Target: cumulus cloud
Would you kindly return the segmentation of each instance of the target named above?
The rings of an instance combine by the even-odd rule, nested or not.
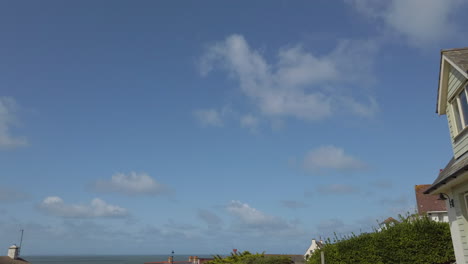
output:
[[[399,34],[404,37],[412,44],[420,46],[437,43],[447,38],[455,37],[460,29],[453,20],[454,14],[464,2],[460,0],[363,0],[345,0],[359,12],[371,18],[382,22],[386,29]]]
[[[16,113],[18,109],[18,106],[15,100],[11,97],[0,96],[0,148],[11,148],[23,146],[27,145],[27,140],[23,137],[17,137],[12,135],[11,130],[12,125],[16,124]]]
[[[323,56],[318,56],[308,52],[300,45],[279,50],[276,63],[268,63],[260,52],[250,47],[242,35],[231,35],[224,40],[209,47],[200,62],[200,71],[202,75],[206,75],[214,70],[223,69],[239,83],[240,89],[254,104],[262,114],[271,117],[293,117],[306,120],[317,120],[329,117],[335,112],[340,111],[352,112],[357,115],[369,116],[371,112],[375,110],[375,101],[371,96],[363,100],[350,95],[360,93],[355,89],[350,89],[352,85],[360,86],[374,82],[371,72],[372,71],[373,59],[377,47],[373,41],[353,41],[347,40],[341,41],[333,51]],[[343,104],[342,101],[354,102],[352,107],[347,107],[352,104]]]
[[[127,209],[117,206],[108,204],[104,201],[98,198],[93,199],[89,204],[66,204],[61,197],[54,196],[47,197],[40,203],[39,208],[45,212],[51,215],[67,218],[90,218],[111,217],[109,218],[118,217],[125,217],[129,215]]]
[[[127,195],[156,195],[168,192],[168,188],[158,182],[147,174],[143,173],[130,172],[129,174],[117,173],[112,176],[110,180],[100,180],[95,182],[94,186],[95,190],[99,191],[108,192],[114,192],[121,193]]]
[[[320,147],[309,152],[304,159],[303,163],[303,167],[307,170],[314,171],[319,171],[325,169],[331,169],[345,171],[361,170],[365,169],[367,165],[358,159],[346,154],[342,148],[335,147],[330,145],[331,146],[326,146]]]
[[[331,184],[329,185],[321,186],[317,188],[317,192],[321,193],[322,194],[348,194],[355,193],[359,191],[356,187],[350,185],[342,184]]]
[[[268,215],[252,207],[245,203],[241,203],[240,201],[236,201],[232,200],[225,209],[237,219],[240,227],[249,229],[266,230],[279,229],[284,228],[288,228],[289,224],[284,220],[278,217]]]

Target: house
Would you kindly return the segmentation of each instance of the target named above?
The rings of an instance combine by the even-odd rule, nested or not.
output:
[[[311,244],[307,250],[306,251],[304,255],[304,259],[308,259],[308,257],[314,253],[314,251],[323,247],[323,240],[317,241],[314,239],[312,239]]]
[[[422,185],[415,185],[415,189],[417,209],[419,215],[427,215],[431,220],[439,222],[449,222],[447,208],[444,200],[441,200],[438,195],[425,194],[424,192],[432,185],[428,184],[424,184]]]
[[[19,257],[19,247],[15,245],[12,245],[8,250],[8,255],[6,256],[0,256],[0,264],[30,264],[29,262]]]
[[[453,152],[453,156],[443,170],[442,169],[434,182],[424,193],[427,194],[437,194],[440,198],[445,200],[448,211],[448,217],[453,244],[457,263],[468,263],[468,193],[468,93],[467,89],[468,71],[468,48],[443,50],[442,49],[440,57],[440,65],[438,91],[438,96],[436,108],[436,113],[447,117],[450,136]]]
[[[378,227],[377,232],[380,232],[390,226],[392,226],[400,222],[398,221],[392,217],[388,217],[388,218],[379,223],[379,229]]]

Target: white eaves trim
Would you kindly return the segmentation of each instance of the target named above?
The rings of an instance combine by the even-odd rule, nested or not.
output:
[[[461,68],[448,58],[444,55],[442,55],[441,60],[440,71],[439,82],[438,93],[439,91],[438,100],[438,105],[437,112],[440,116],[446,114],[447,96],[448,91],[448,87],[449,69],[448,64],[458,71],[467,79],[468,79],[468,74],[461,69]]]

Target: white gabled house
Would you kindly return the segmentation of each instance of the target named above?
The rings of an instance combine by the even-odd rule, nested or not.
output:
[[[441,115],[446,115],[448,123],[453,152],[453,156],[444,169],[439,174],[432,185],[423,193],[428,194],[438,194],[441,198],[445,200],[448,211],[448,217],[457,264],[468,263],[468,82],[468,48],[442,50],[441,53],[437,107],[435,112]]]
[[[307,250],[306,251],[303,258],[307,260],[314,252],[314,251],[323,247],[323,241],[317,241],[314,239],[312,239],[311,244]]]

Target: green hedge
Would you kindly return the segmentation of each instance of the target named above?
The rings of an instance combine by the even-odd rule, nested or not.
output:
[[[225,257],[218,256],[214,256],[214,260],[207,262],[207,264],[291,264],[291,258],[287,256],[266,256],[262,253],[251,254],[248,250],[243,252],[235,253],[231,253],[231,256]]]
[[[308,259],[308,264],[321,264],[320,251],[324,251],[326,264],[353,264],[357,263],[364,264],[434,264],[451,263],[455,261],[454,252],[448,223],[444,223],[432,221],[427,217],[408,217],[398,222],[387,225],[382,231],[357,235],[353,235],[339,239],[335,237],[333,241],[329,239],[321,250],[316,250]]]

